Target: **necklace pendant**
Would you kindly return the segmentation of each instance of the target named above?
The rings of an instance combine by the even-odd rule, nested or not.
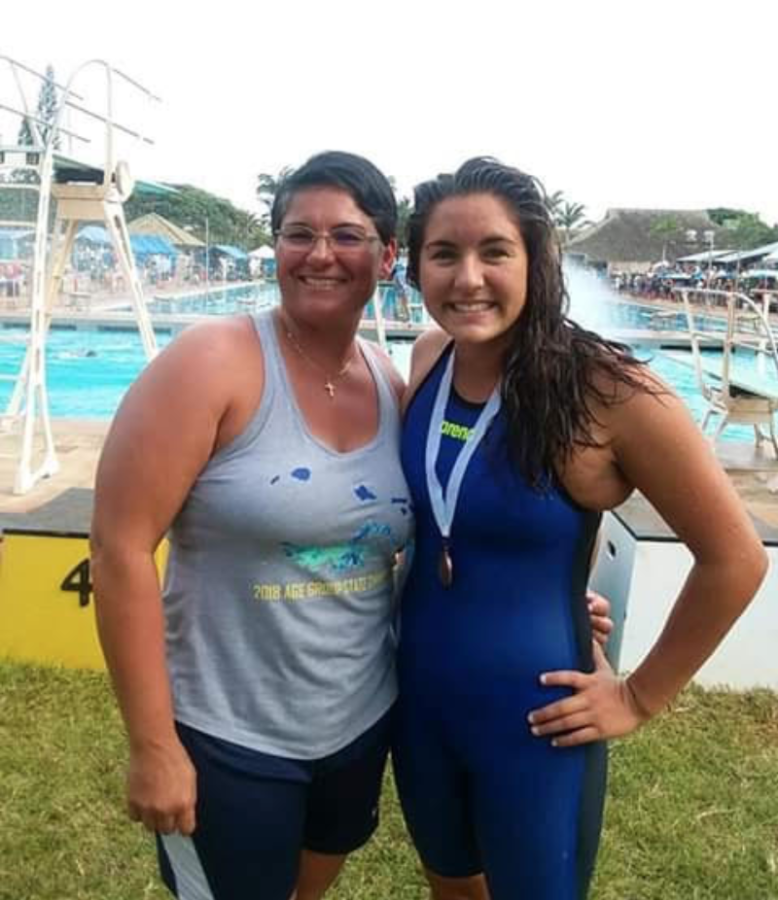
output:
[[[335,392],[335,388],[331,381],[327,380],[324,384],[324,388],[327,392],[330,398],[330,399],[334,399]]]
[[[448,544],[444,543],[439,555],[438,568],[438,572],[439,578],[443,587],[448,588],[452,585],[453,579],[453,564],[449,549]]]

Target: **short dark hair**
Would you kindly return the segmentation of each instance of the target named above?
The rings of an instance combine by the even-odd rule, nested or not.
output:
[[[626,385],[630,390],[652,390],[638,372],[642,365],[625,345],[604,339],[567,318],[569,298],[562,270],[562,255],[547,196],[540,182],[529,174],[486,156],[469,159],[454,174],[443,174],[416,187],[414,208],[408,227],[408,280],[419,288],[422,250],[426,228],[434,208],[448,198],[487,193],[502,201],[512,215],[522,237],[528,257],[526,303],[514,328],[503,367],[502,395],[508,421],[508,444],[519,470],[534,486],[546,486],[558,463],[568,458],[576,446],[599,446],[593,428],[597,421],[593,409],[594,402],[611,407],[622,394],[603,384]]]
[[[271,227],[274,234],[278,231],[293,196],[301,190],[317,187],[332,187],[344,190],[351,196],[362,211],[371,218],[383,243],[387,244],[396,235],[397,223],[397,205],[393,190],[386,176],[370,161],[358,155],[341,151],[327,151],[315,155],[285,178],[275,196],[271,212]]]

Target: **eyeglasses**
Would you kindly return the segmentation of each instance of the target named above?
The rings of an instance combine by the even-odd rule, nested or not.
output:
[[[338,226],[329,231],[317,232],[307,227],[294,225],[279,229],[274,236],[289,250],[296,252],[311,252],[320,239],[324,239],[332,250],[340,254],[356,253],[362,250],[369,244],[382,240],[376,235],[370,235],[358,227],[346,226]]]

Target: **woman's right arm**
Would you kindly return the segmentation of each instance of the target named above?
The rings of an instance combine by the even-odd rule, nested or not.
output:
[[[232,322],[190,328],[151,363],[129,391],[110,429],[98,467],[91,538],[92,567],[99,635],[129,740],[128,805],[130,816],[155,831],[191,833],[195,825],[195,772],[175,733],[172,702],[165,657],[164,622],[154,553],[217,444],[221,425],[231,408],[235,357],[237,332]]]

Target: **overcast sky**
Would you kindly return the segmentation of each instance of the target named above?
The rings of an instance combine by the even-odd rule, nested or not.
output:
[[[415,182],[451,168],[473,154],[491,154],[540,176],[549,191],[562,190],[569,199],[586,204],[589,217],[596,219],[610,206],[690,209],[729,205],[758,212],[771,224],[778,222],[778,8],[776,0],[655,0],[564,2],[394,0],[389,4],[360,0],[189,3],[137,0],[129,3],[75,1],[4,4],[0,51],[41,70],[50,62],[62,81],[89,58],[103,58],[158,93],[163,102],[140,104],[124,92],[117,98],[117,120],[146,126],[156,143],[149,149],[130,142],[120,148],[136,174],[167,181],[193,183],[258,212],[254,194],[257,173],[297,164],[321,149],[347,149],[369,156],[408,193]],[[0,102],[17,105],[15,89],[4,64],[0,66]],[[91,107],[101,101],[91,77],[77,81]],[[0,135],[14,139],[19,123],[0,112]],[[75,130],[93,132],[75,114],[70,121]],[[75,144],[75,155],[94,155]]]

